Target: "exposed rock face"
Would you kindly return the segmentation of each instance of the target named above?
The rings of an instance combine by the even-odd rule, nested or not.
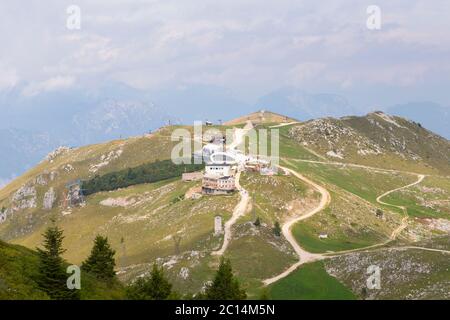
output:
[[[46,210],[51,210],[53,207],[54,203],[56,199],[56,195],[53,187],[52,187],[45,193],[43,201],[43,208]]]
[[[182,267],[179,273],[179,276],[184,280],[186,280],[189,276],[189,269],[185,267]]]
[[[23,186],[13,195],[12,201],[13,203],[13,210],[22,210],[32,208],[36,208],[37,204],[36,198],[37,196],[36,188],[33,185],[27,184]]]
[[[36,183],[43,186],[46,185],[47,185],[47,179],[45,175],[43,174],[36,176]]]
[[[46,156],[45,160],[49,161],[51,163],[59,156],[64,154],[70,151],[70,148],[68,147],[62,146],[60,147],[59,147],[55,150],[50,153]]]
[[[3,208],[1,209],[0,210],[0,224],[6,221],[6,220],[8,216],[9,209]]]
[[[62,168],[66,173],[70,173],[70,172],[74,171],[74,167],[70,164],[65,164]]]
[[[69,190],[67,198],[70,207],[71,206],[79,206],[84,204],[84,198],[81,191],[81,186],[79,185],[73,185]]]
[[[52,171],[51,173],[50,171],[50,181],[53,181],[57,178],[58,174],[56,171]]]
[[[367,282],[371,273],[367,271],[369,266],[375,266],[380,268],[381,284],[381,289],[372,289],[365,290],[364,299],[406,299],[410,300],[421,299],[450,299],[450,280],[443,278],[436,277],[435,275],[439,274],[443,275],[448,274],[448,259],[445,254],[412,250],[399,250],[389,249],[372,252],[364,252],[354,253],[330,259],[325,262],[326,271],[352,289],[353,292],[362,294],[362,288],[367,288]]]
[[[107,166],[112,161],[117,159],[122,155],[123,151],[122,149],[117,149],[119,150],[111,151],[107,154],[102,155],[100,159],[100,162],[96,164],[92,164],[89,169],[89,172],[93,173],[97,172],[100,168]]]

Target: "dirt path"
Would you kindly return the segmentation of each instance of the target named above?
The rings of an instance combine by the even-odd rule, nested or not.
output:
[[[305,177],[293,170],[283,167],[279,167],[286,172],[295,176],[299,179],[314,187],[321,195],[321,199],[319,205],[305,214],[291,219],[284,224],[282,228],[282,232],[287,241],[291,244],[294,250],[299,257],[299,261],[277,276],[267,279],[263,281],[264,285],[269,285],[287,276],[295,270],[301,265],[310,262],[320,260],[325,258],[324,255],[311,253],[303,249],[297,242],[292,234],[291,230],[294,224],[311,217],[325,208],[331,202],[331,197],[329,193],[326,189]]]
[[[247,191],[240,184],[240,179],[241,171],[238,171],[235,177],[235,183],[236,187],[240,194],[240,200],[236,207],[234,208],[232,216],[225,224],[224,229],[224,240],[221,249],[212,252],[211,255],[223,255],[227,248],[231,240],[232,236],[232,228],[239,218],[244,215],[248,206],[249,202],[249,195]],[[253,128],[252,122],[248,122],[243,129],[237,128],[234,133],[234,137],[233,141],[227,149],[232,150],[236,149],[244,140],[246,133]]]
[[[225,224],[224,231],[224,240],[221,249],[218,250],[211,253],[213,255],[223,255],[227,248],[231,240],[232,236],[232,227],[240,217],[244,215],[246,211],[249,201],[249,195],[247,191],[240,185],[239,180],[241,172],[236,173],[236,186],[240,194],[241,199],[237,206],[234,209],[232,216],[232,218],[228,220]]]
[[[321,193],[321,200],[318,206],[309,212],[296,218],[290,220],[284,224],[282,230],[285,237],[292,246],[299,257],[299,261],[277,276],[264,280],[263,284],[267,286],[287,276],[303,264],[315,261],[353,253],[360,251],[365,251],[379,247],[381,247],[396,239],[401,232],[408,226],[408,217],[406,207],[391,204],[381,201],[382,198],[394,192],[419,184],[426,176],[422,174],[417,174],[418,178],[415,182],[401,187],[390,190],[377,197],[376,201],[381,204],[401,208],[405,214],[405,215],[400,226],[394,230],[387,241],[367,247],[331,253],[317,254],[311,253],[303,249],[297,242],[291,232],[291,229],[294,224],[310,217],[324,209],[329,203],[331,199],[329,192],[323,187],[318,185],[314,182],[305,177],[293,170],[284,167],[280,167],[286,172],[294,175],[301,180],[311,185]],[[433,251],[449,253],[445,250],[431,249],[419,247],[399,247],[402,248],[419,249]],[[357,165],[355,166],[371,169],[370,167]],[[317,161],[311,161],[305,160],[308,162],[315,162],[322,163]]]
[[[410,184],[397,188],[388,191],[377,197],[376,201],[381,204],[398,208],[402,210],[405,215],[402,220],[400,226],[395,229],[391,234],[388,240],[381,243],[366,247],[349,250],[341,251],[334,253],[325,253],[324,255],[328,257],[333,257],[361,251],[366,251],[370,249],[374,249],[375,248],[384,246],[395,240],[408,225],[409,217],[407,212],[407,208],[403,206],[394,205],[389,203],[384,202],[380,199],[392,193],[400,190],[405,189],[418,184],[422,182],[426,175],[418,174],[418,180]],[[420,246],[415,248],[421,248]],[[406,248],[405,246],[401,248]]]
[[[245,124],[244,128],[235,128],[234,134],[234,138],[231,144],[227,146],[226,147],[227,150],[233,150],[239,147],[239,145],[243,143],[245,135],[246,135],[249,130],[253,129],[253,126],[251,122],[249,121],[247,121],[246,126]]]
[[[408,214],[407,209],[405,206],[401,206],[388,203],[385,202],[381,200],[384,197],[394,192],[408,188],[418,184],[422,182],[425,177],[426,176],[422,174],[418,174],[417,177],[418,177],[417,181],[414,182],[405,186],[394,189],[386,192],[378,197],[377,197],[376,201],[381,204],[389,206],[394,207],[400,208],[403,212],[405,216],[402,220],[401,224],[398,228],[394,230],[390,237],[390,241],[395,240],[398,236],[408,225],[409,218]]]
[[[301,123],[299,122],[293,121],[295,122],[284,123],[268,127],[271,128],[278,128],[292,125]]]
[[[420,176],[428,176],[418,173],[414,172],[406,171],[391,169],[387,169],[357,164],[351,163],[334,162],[330,161],[326,161],[308,160],[304,159],[286,158],[287,159],[292,161],[303,162],[311,163],[316,164],[335,165],[338,166],[347,167],[345,166],[352,167],[366,169],[377,172],[382,172],[401,173],[410,174]],[[391,192],[395,191],[397,190],[391,190],[393,191]],[[401,189],[405,187],[400,188]]]
[[[390,249],[394,249],[397,250],[410,249],[414,249],[428,251],[434,252],[438,252],[448,254],[450,254],[450,252],[449,250],[437,249],[424,247],[410,246],[405,246],[403,247],[394,247]]]

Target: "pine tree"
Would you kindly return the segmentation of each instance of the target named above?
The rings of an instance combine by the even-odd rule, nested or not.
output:
[[[276,221],[273,229],[273,234],[274,232],[275,236],[279,237],[281,234],[281,229],[280,225],[278,221]]]
[[[261,224],[260,218],[258,216],[254,222],[254,225],[257,227],[259,227]]]
[[[162,266],[160,269],[155,263],[149,276],[141,278],[139,278],[132,284],[127,288],[127,295],[129,299],[136,300],[166,300],[176,296],[172,291],[172,286],[166,278]]]
[[[108,281],[115,279],[115,273],[114,269],[116,264],[114,259],[115,251],[111,247],[108,241],[107,237],[103,237],[99,235],[94,239],[94,245],[91,251],[91,253],[87,260],[83,262],[82,266],[82,270],[90,273],[96,276],[97,279]]]
[[[233,273],[230,260],[222,258],[220,263],[219,268],[211,285],[208,286],[205,291],[205,295],[206,299],[213,300],[241,300],[246,299],[247,296],[245,290],[242,290],[238,281],[234,276]]]
[[[67,283],[68,273],[67,275],[65,268],[65,263],[61,256],[65,251],[62,247],[62,242],[64,238],[63,233],[64,232],[54,225],[49,227],[43,235],[44,239],[43,245],[44,249],[37,248],[39,259],[38,277],[37,282],[39,286],[51,299],[62,300],[79,299],[79,290],[68,290]]]

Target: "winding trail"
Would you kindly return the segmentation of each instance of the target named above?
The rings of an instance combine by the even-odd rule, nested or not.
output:
[[[381,199],[386,196],[392,193],[400,190],[405,189],[418,184],[422,182],[425,177],[426,176],[422,174],[418,174],[418,180],[410,184],[388,191],[381,195],[377,197],[376,201],[381,204],[385,205],[399,208],[406,212],[406,207],[402,206],[395,205],[388,203],[382,201]]]
[[[324,188],[293,170],[284,167],[280,167],[281,169],[295,176],[299,179],[314,187],[321,195],[321,199],[319,205],[307,213],[289,220],[283,225],[282,232],[287,241],[291,244],[294,250],[299,257],[299,261],[277,276],[267,279],[263,281],[264,285],[269,285],[287,276],[294,271],[301,265],[306,263],[324,259],[325,255],[311,253],[303,249],[297,242],[291,231],[293,225],[300,221],[304,220],[311,217],[322,210],[330,204],[331,197],[328,191]]]
[[[331,253],[326,253],[320,254],[308,252],[299,245],[292,233],[292,227],[297,223],[313,216],[327,207],[332,199],[327,189],[321,186],[297,172],[286,167],[278,166],[287,173],[293,175],[304,182],[310,185],[322,195],[319,203],[316,207],[301,215],[290,219],[282,225],[282,234],[291,245],[300,260],[292,265],[286,270],[280,274],[268,279],[262,281],[265,287],[286,277],[302,265],[311,262],[371,249],[384,246],[397,238],[400,234],[408,225],[408,216],[406,207],[391,204],[381,201],[382,198],[392,193],[418,184],[422,182],[426,175],[421,174],[390,169],[385,169],[356,164],[354,164],[297,159],[290,159],[292,160],[312,163],[356,167],[380,172],[407,173],[417,175],[418,179],[413,183],[388,191],[377,197],[376,201],[381,204],[401,209],[405,215],[400,226],[393,231],[390,236],[385,242],[373,245],[367,247]],[[240,184],[241,169],[236,173],[236,186],[240,194],[240,201],[234,209],[232,217],[225,223],[224,232],[224,240],[221,248],[211,253],[213,255],[223,255],[227,249],[232,238],[232,228],[239,218],[245,214],[249,203],[249,193]],[[228,150],[236,149],[242,143],[246,132],[254,127],[249,121],[244,128],[235,130],[234,139]],[[449,253],[449,251],[436,249],[409,246],[411,247],[399,247],[391,249],[416,249]],[[295,122],[270,127],[277,128],[294,124]]]
[[[211,253],[213,255],[223,255],[226,250],[227,249],[232,237],[232,228],[239,218],[244,215],[248,206],[249,200],[249,195],[247,191],[240,184],[241,168],[238,168],[235,178],[235,183],[236,187],[240,194],[240,200],[236,207],[234,208],[232,216],[225,224],[224,229],[224,240],[222,245],[220,249]],[[235,129],[234,134],[234,138],[232,142],[227,149],[232,150],[236,149],[244,140],[246,133],[253,128],[252,122],[247,122],[246,126],[243,129],[239,128]]]
[[[292,161],[310,163],[315,164],[336,165],[334,166],[349,167],[360,168],[370,170],[376,172],[381,172],[400,173],[409,174],[419,176],[423,175],[424,177],[429,176],[431,175],[426,175],[414,172],[408,171],[398,170],[394,169],[390,169],[375,167],[364,165],[352,163],[347,163],[331,161],[324,161],[312,160],[293,158],[284,158],[282,159],[287,159]],[[400,189],[404,188],[405,187],[401,187]]]
[[[303,249],[297,242],[292,234],[291,229],[294,224],[310,217],[324,209],[329,203],[331,199],[329,192],[324,188],[293,170],[280,166],[283,170],[292,174],[301,180],[311,185],[321,193],[321,200],[318,206],[309,212],[296,218],[294,218],[285,223],[282,228],[283,234],[287,240],[292,246],[299,257],[299,261],[277,276],[264,280],[263,283],[266,286],[271,284],[287,276],[294,271],[301,265],[315,261],[350,254],[355,252],[364,251],[384,246],[396,239],[401,232],[408,226],[408,216],[406,207],[391,204],[381,201],[382,198],[392,193],[421,183],[426,176],[422,174],[416,174],[418,178],[415,182],[401,187],[390,190],[377,197],[376,201],[381,204],[399,208],[404,212],[405,216],[402,220],[401,225],[392,232],[388,240],[384,242],[366,247],[332,253],[327,253],[319,254],[311,253]],[[403,247],[395,247],[391,249],[415,249],[439,252],[450,253],[450,251],[420,247],[407,246]],[[355,166],[373,169],[369,167],[358,165]],[[394,170],[385,170],[389,172]]]
[[[236,175],[235,182],[241,198],[238,204],[234,209],[232,216],[225,224],[224,229],[224,240],[221,249],[214,251],[210,254],[215,255],[223,255],[227,248],[231,240],[232,236],[232,227],[240,217],[244,215],[246,211],[249,201],[249,195],[247,191],[240,185],[239,180],[241,172],[238,172]]]
[[[301,123],[297,121],[293,121],[295,122],[283,123],[276,125],[268,127],[270,128],[278,128],[292,125]]]
[[[404,229],[408,226],[409,217],[406,206],[401,206],[388,203],[381,200],[384,197],[394,192],[408,188],[418,184],[422,182],[425,177],[426,176],[422,174],[418,174],[417,177],[418,177],[417,181],[414,182],[405,186],[401,187],[388,191],[381,195],[376,198],[376,201],[381,204],[388,206],[399,208],[402,210],[405,216],[402,220],[401,224],[398,228],[394,230],[390,237],[390,241],[392,241],[396,239]]]

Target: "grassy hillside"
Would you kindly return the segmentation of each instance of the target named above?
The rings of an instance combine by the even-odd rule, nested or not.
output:
[[[308,264],[302,266],[285,278],[277,282],[269,287],[269,295],[271,299],[278,300],[353,300],[357,297],[350,290],[333,277],[326,272],[322,261]]]
[[[0,214],[7,219],[0,223],[0,239],[33,249],[42,242],[41,235],[48,225],[50,217],[55,217],[65,234],[65,259],[78,264],[86,258],[97,234],[107,236],[117,253],[118,276],[126,283],[148,272],[155,261],[164,265],[169,278],[179,292],[198,292],[211,277],[220,260],[210,252],[219,249],[224,237],[213,235],[215,215],[221,215],[224,223],[230,218],[240,195],[190,197],[201,188],[201,182],[184,182],[178,177],[106,191],[92,193],[81,206],[70,207],[65,199],[67,193],[66,184],[74,179],[89,180],[97,176],[108,177],[119,171],[128,175],[129,169],[168,160],[175,142],[170,141],[173,129],[184,128],[192,132],[192,127],[173,126],[163,128],[149,135],[72,149],[60,149],[27,173],[0,190]],[[450,184],[446,172],[450,171],[448,141],[434,135],[412,122],[379,114],[372,114],[362,118],[324,119],[279,127],[281,164],[298,172],[326,188],[331,196],[331,203],[323,210],[293,227],[293,234],[302,247],[311,252],[339,251],[364,247],[385,242],[401,224],[405,214],[402,209],[380,204],[376,200],[379,195],[417,180],[417,175],[406,171],[415,171],[429,174],[419,185],[389,194],[383,201],[406,207],[410,218],[407,228],[400,234],[397,244],[436,243],[450,228],[449,208]],[[320,199],[318,192],[292,175],[283,175],[281,170],[279,175],[267,176],[246,172],[242,174],[240,183],[250,194],[250,207],[233,228],[233,236],[225,255],[230,258],[237,275],[253,299],[259,295],[262,280],[279,274],[297,260],[291,245],[282,237],[276,237],[272,229],[275,221],[284,222],[317,206]],[[267,113],[267,121],[258,127],[265,128],[272,126],[272,122],[286,122],[279,115]],[[403,171],[393,172],[351,166],[344,163],[353,163]],[[313,265],[314,270],[298,271],[319,274],[324,267]],[[411,144],[423,145],[429,140],[428,146],[418,149]],[[254,226],[255,217],[260,217],[261,226]],[[231,126],[215,126],[210,128],[225,130]],[[328,239],[318,239],[321,233],[328,234]],[[303,296],[294,290],[292,296]],[[377,210],[382,210],[382,217],[377,216]]]
[[[326,271],[336,277],[362,299],[450,299],[450,271],[448,263],[449,259],[449,255],[444,253],[419,250],[414,249],[402,250],[389,249],[370,252],[355,253],[325,261]],[[366,287],[367,273],[367,268],[372,265],[381,267],[381,290],[363,290],[362,288]]]
[[[419,185],[390,194],[384,200],[390,203],[407,207],[408,214],[414,217],[423,218],[439,218],[450,219],[450,178],[446,177],[430,176],[425,178],[423,182]]]
[[[40,290],[36,282],[39,260],[36,252],[21,246],[7,244],[0,240],[0,300],[35,300],[33,299],[45,300],[49,299],[46,293]],[[102,300],[113,299],[125,299],[125,289],[118,283],[110,285],[103,283],[86,273],[82,273],[81,294],[81,299],[98,299]]]
[[[425,129],[418,124],[399,117],[390,116],[379,112],[375,112],[363,117],[347,117],[338,119],[328,118],[312,120],[302,124],[290,127],[288,135],[304,148],[308,149],[323,159],[346,163],[356,163],[383,168],[425,173],[450,175],[450,142],[443,138]]]
[[[297,122],[298,120],[282,115],[273,112],[267,111],[259,111],[252,113],[245,116],[230,120],[223,124],[229,126],[238,125],[250,121],[255,124],[272,123],[282,123]]]

